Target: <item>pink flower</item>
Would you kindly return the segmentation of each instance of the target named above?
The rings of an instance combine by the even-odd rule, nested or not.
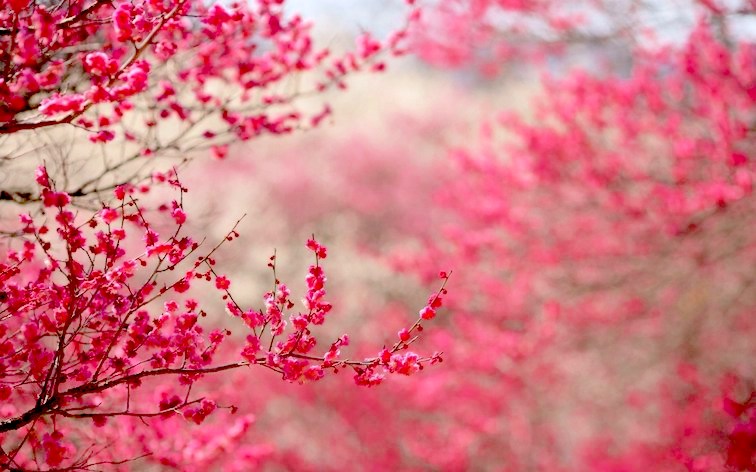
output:
[[[125,2],[119,4],[113,14],[113,20],[114,30],[116,34],[116,38],[120,41],[126,41],[132,38],[133,32],[133,26],[131,21],[132,11],[132,4]]]
[[[189,290],[190,286],[190,285],[189,281],[185,278],[174,284],[173,289],[178,293],[183,293]]]
[[[115,134],[111,131],[107,130],[102,130],[89,136],[89,140],[94,143],[105,143],[111,141],[115,138]]]
[[[227,291],[230,286],[230,281],[224,276],[218,276],[215,280],[215,285],[217,289]]]
[[[325,259],[327,254],[327,250],[325,246],[320,245],[313,237],[307,240],[306,246],[315,253],[317,257],[321,259]]]
[[[177,207],[176,207],[171,211],[171,215],[176,223],[176,224],[181,225],[185,223],[187,218],[187,216],[185,212],[181,208]]]
[[[39,166],[35,172],[35,180],[40,186],[45,187],[49,187],[50,185],[49,177],[46,168],[43,166]]]
[[[79,112],[84,108],[85,102],[85,97],[81,94],[69,94],[67,95],[55,94],[50,97],[43,99],[39,107],[39,111],[44,115],[50,116],[63,113],[75,112]]]
[[[60,465],[67,456],[67,448],[62,443],[62,434],[56,431],[51,434],[44,434],[41,442],[45,455],[45,460],[46,464],[52,467]]]
[[[389,367],[390,372],[405,375],[410,375],[418,371],[422,368],[417,354],[412,352],[408,352],[403,355],[399,354],[395,354],[390,358]]]
[[[61,207],[65,206],[70,203],[71,199],[69,195],[65,192],[56,192],[44,189],[42,193],[43,201],[44,206],[49,207]]]
[[[246,340],[246,344],[241,354],[244,358],[251,362],[254,362],[261,348],[260,340],[257,336],[249,335]]]
[[[90,75],[98,77],[106,75],[110,75],[116,72],[118,66],[117,62],[111,59],[108,55],[100,51],[87,54],[84,59],[84,68]]]
[[[114,195],[117,199],[122,200],[126,197],[126,192],[124,186],[120,185],[114,189]]]
[[[434,309],[429,306],[425,306],[424,308],[420,310],[419,315],[422,319],[427,320],[433,319],[436,315],[436,313]]]
[[[118,218],[119,214],[116,210],[112,208],[106,207],[101,210],[99,214],[100,218],[106,223],[111,223]]]
[[[323,368],[319,366],[310,366],[305,369],[303,373],[304,377],[308,380],[315,381],[323,378],[325,374]]]

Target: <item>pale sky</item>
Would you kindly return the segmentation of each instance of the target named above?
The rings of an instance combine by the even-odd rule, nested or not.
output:
[[[320,33],[324,33],[323,29],[330,27],[343,31],[345,30],[354,33],[368,29],[378,34],[395,29],[401,22],[404,9],[402,0],[288,0],[287,5],[287,10],[301,12],[305,18],[314,20]]]

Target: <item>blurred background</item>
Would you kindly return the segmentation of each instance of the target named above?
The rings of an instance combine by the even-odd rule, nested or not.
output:
[[[287,137],[234,146],[226,160],[195,165],[186,176],[195,188],[191,211],[207,216],[204,231],[221,236],[240,213],[247,213],[240,241],[225,249],[223,263],[236,268],[244,302],[252,303],[270,284],[270,275],[257,270],[276,247],[281,277],[301,292],[302,269],[309,260],[302,243],[312,232],[329,247],[329,295],[338,309],[325,329],[330,337],[349,332],[358,348],[349,354],[369,354],[414,318],[439,270],[453,270],[449,303],[416,348],[423,352],[444,351],[445,362],[408,379],[392,378],[376,389],[356,390],[348,374],[307,386],[285,385],[259,374],[238,380],[257,416],[255,428],[270,447],[258,459],[268,470],[754,470],[754,262],[753,139],[754,36],[753,5],[746,2],[573,2],[443,1],[431,4],[412,56],[391,62],[386,73],[355,77],[347,90],[329,100],[334,112],[324,127]],[[401,13],[383,2],[333,1],[290,5],[314,19],[322,41],[346,48],[363,29],[380,32],[401,20]],[[223,192],[203,183],[223,181]]]

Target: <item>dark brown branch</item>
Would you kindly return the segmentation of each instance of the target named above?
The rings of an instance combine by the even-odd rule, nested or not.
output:
[[[127,375],[103,382],[94,384],[90,383],[75,387],[52,396],[46,401],[34,407],[17,417],[0,422],[0,433],[18,430],[36,419],[46,415],[55,414],[56,408],[63,398],[75,398],[85,395],[101,392],[123,384],[132,383],[147,377],[170,375],[186,375],[215,373],[252,365],[253,363],[244,361],[207,368],[188,369],[184,368],[167,368],[144,371],[135,374]],[[255,363],[260,364],[265,363],[265,358],[258,358]]]

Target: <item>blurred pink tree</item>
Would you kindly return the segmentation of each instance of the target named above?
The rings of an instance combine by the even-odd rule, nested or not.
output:
[[[333,211],[367,215],[361,239],[377,251],[385,250],[380,236],[402,234],[402,249],[388,259],[397,270],[431,283],[439,266],[455,268],[454,290],[445,301],[456,315],[443,319],[426,340],[446,352],[444,368],[431,371],[414,383],[398,382],[357,400],[334,380],[315,392],[302,392],[300,406],[325,412],[319,421],[280,414],[306,431],[326,424],[344,434],[344,439],[319,443],[322,454],[301,446],[288,449],[306,468],[337,470],[356,463],[365,470],[585,470],[608,471],[683,470],[755,470],[756,424],[753,368],[756,301],[753,290],[756,249],[753,195],[756,45],[733,32],[735,23],[755,15],[753,3],[723,6],[710,2],[693,2],[679,14],[695,18],[672,42],[645,37],[641,9],[631,25],[591,42],[625,41],[631,53],[629,69],[572,70],[560,77],[544,79],[530,118],[507,113],[481,126],[480,144],[451,149],[447,160],[424,165],[411,158],[418,144],[407,137],[407,123],[392,129],[393,143],[362,136],[332,147],[341,151],[344,171],[331,203]],[[564,2],[449,2],[425,15],[426,27],[416,45],[421,56],[438,58],[447,53],[447,41],[461,48],[445,65],[479,67],[479,56],[505,33],[507,9],[550,23]],[[553,42],[513,22],[530,48],[548,56],[575,34],[569,23],[561,23]],[[513,66],[530,57],[506,36],[500,38],[512,53],[492,60],[496,65]],[[622,2],[584,2],[599,15],[624,22],[608,5]],[[423,193],[433,182],[434,204]],[[374,201],[385,201],[388,208],[375,209]],[[375,319],[393,319],[386,311]]]

